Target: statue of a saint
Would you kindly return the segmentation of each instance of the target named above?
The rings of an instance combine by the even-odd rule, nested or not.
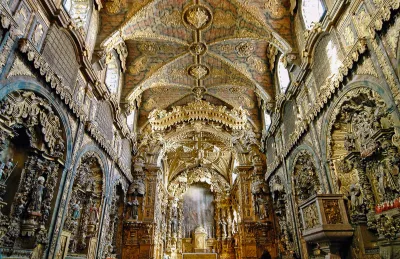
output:
[[[89,224],[93,224],[93,225],[97,224],[97,223],[99,219],[99,210],[96,205],[98,204],[94,203],[94,205],[90,208],[89,219]]]
[[[131,212],[131,218],[134,219],[138,219],[138,212],[139,202],[136,197],[135,198],[132,202],[128,202],[128,205],[132,207]]]
[[[220,222],[222,231],[222,236],[225,237],[227,236],[227,224],[223,218]]]
[[[351,208],[353,211],[357,210],[358,206],[360,206],[362,202],[361,191],[360,187],[357,185],[351,184],[350,188],[350,192],[351,198],[350,196],[351,204]]]
[[[397,185],[391,171],[392,168],[389,161],[384,161],[378,165],[377,175],[378,181],[378,186],[382,199],[385,199],[389,194],[390,196],[391,192],[397,189]]]
[[[259,197],[257,197],[256,204],[256,205],[258,208],[258,214],[260,219],[264,219],[264,218],[268,217],[267,212],[266,206],[266,202],[263,198]]]
[[[2,162],[0,162],[0,180],[1,180],[5,181],[2,179],[6,177],[4,177],[5,175],[4,176],[5,172],[5,166],[6,164]]]
[[[30,209],[35,212],[40,212],[41,208],[42,200],[44,192],[45,187],[44,186],[45,179],[43,176],[39,176],[41,177],[38,177],[36,186],[33,188],[32,195],[31,200],[32,198]]]
[[[177,231],[177,221],[176,217],[172,217],[171,220],[171,231],[172,233],[176,233]]]
[[[73,220],[77,220],[80,216],[80,201],[78,201],[78,202],[72,205],[72,218]]]

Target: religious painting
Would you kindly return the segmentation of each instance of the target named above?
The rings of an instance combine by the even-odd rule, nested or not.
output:
[[[214,206],[213,202],[214,198],[213,194],[211,192],[209,185],[205,184],[195,184],[190,187],[184,195],[184,200],[183,211],[184,215],[183,224],[183,234],[185,238],[189,238],[194,230],[199,226],[203,227],[206,231],[209,238],[214,236]]]

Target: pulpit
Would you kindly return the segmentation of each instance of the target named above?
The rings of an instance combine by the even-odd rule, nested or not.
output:
[[[303,231],[303,237],[307,243],[318,243],[319,245],[317,249],[319,254],[321,249],[328,256],[324,258],[339,258],[340,250],[342,245],[348,242],[353,235],[354,230],[348,221],[348,219],[344,205],[343,195],[335,195],[319,194],[311,197],[302,204],[300,206],[300,211],[302,219]]]

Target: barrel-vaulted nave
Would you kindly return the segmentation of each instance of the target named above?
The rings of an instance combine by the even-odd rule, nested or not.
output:
[[[0,0],[0,258],[113,259],[239,259],[279,258],[328,259],[400,259],[400,0]]]

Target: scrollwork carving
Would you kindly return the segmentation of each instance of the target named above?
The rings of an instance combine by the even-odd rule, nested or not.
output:
[[[36,126],[39,126],[41,131],[43,134],[43,140],[47,147],[49,155],[57,157],[61,157],[64,155],[65,147],[65,143],[62,136],[61,121],[59,117],[55,113],[48,101],[38,96],[32,92],[24,91],[17,91],[10,94],[0,104],[0,109],[3,115],[4,114],[11,125],[18,124],[26,126],[31,136],[31,142],[35,141]],[[41,143],[31,143],[31,145],[39,145]],[[37,146],[40,150],[41,146]]]

